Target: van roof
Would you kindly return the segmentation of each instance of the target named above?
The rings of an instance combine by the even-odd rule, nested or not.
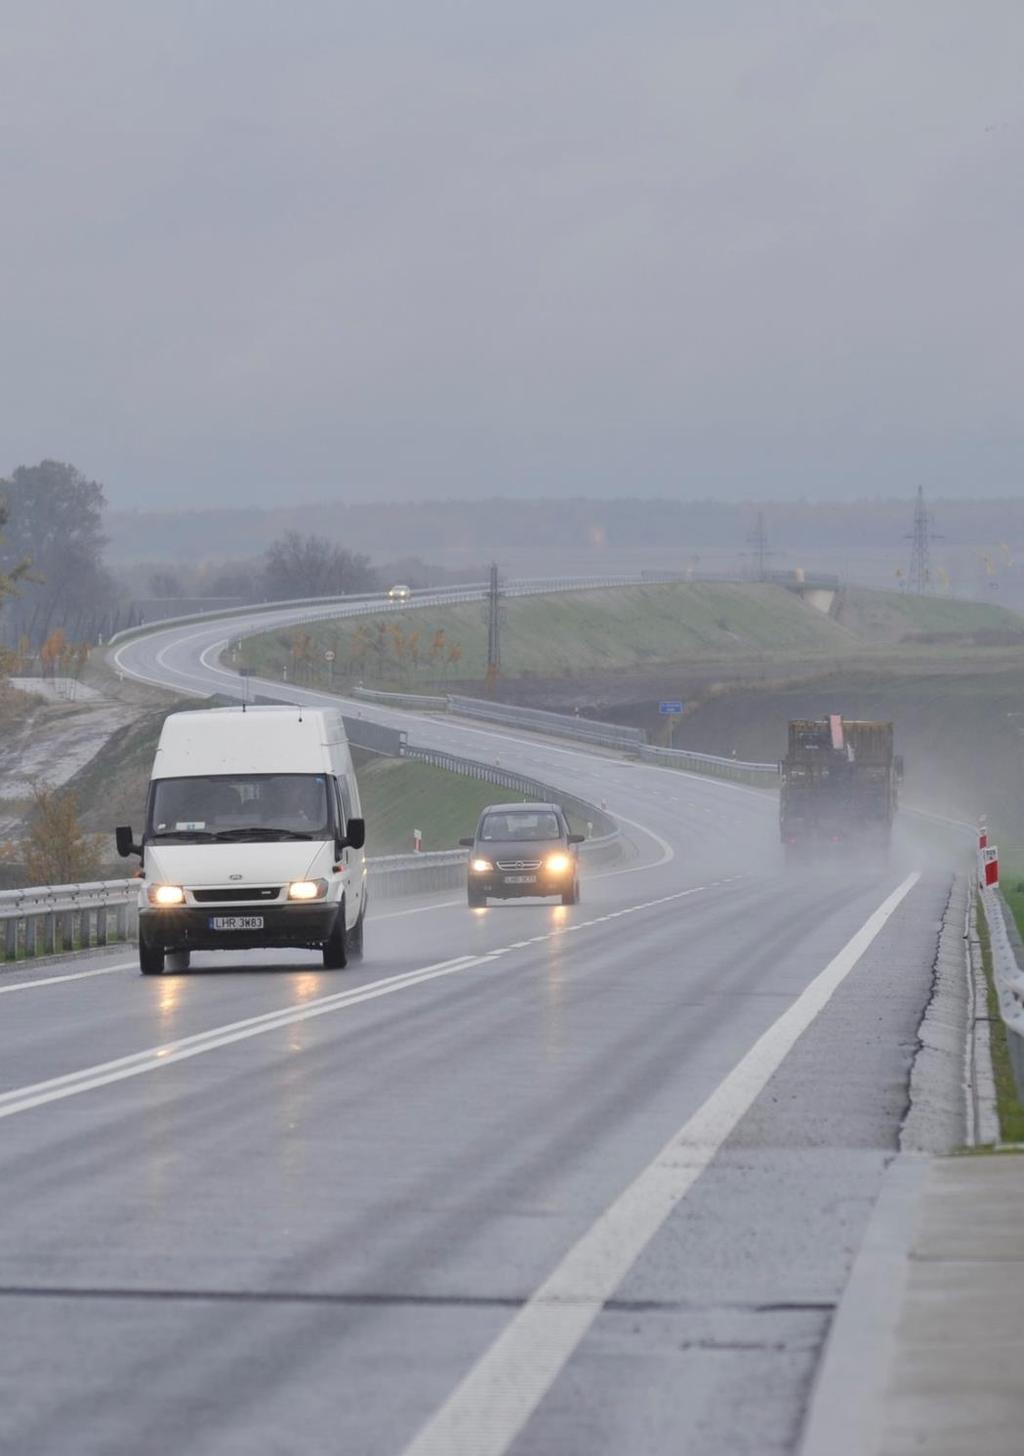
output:
[[[321,773],[330,766],[330,746],[347,743],[341,715],[337,710],[286,706],[262,706],[179,711],[169,715],[164,723],[151,774],[155,778],[201,776],[236,772],[261,773]]]

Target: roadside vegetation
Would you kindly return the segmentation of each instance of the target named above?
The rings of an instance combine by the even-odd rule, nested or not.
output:
[[[1009,1143],[1024,1143],[1024,1109],[1018,1093],[1010,1059],[1006,1028],[1001,1017],[994,979],[990,934],[980,899],[977,906],[977,924],[987,988],[987,1002],[990,1032],[990,1047],[997,1102],[997,1110],[1002,1141]],[[1018,901],[1024,897],[1024,889],[1014,892]],[[1014,911],[1019,927],[1021,923],[1019,912],[1015,907]]]

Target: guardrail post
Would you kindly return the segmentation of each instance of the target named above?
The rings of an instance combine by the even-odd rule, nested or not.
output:
[[[73,912],[68,910],[60,912],[60,938],[62,951],[71,951],[74,947],[73,922],[74,918]]]
[[[96,946],[106,946],[108,942],[108,909],[105,904],[101,904],[97,909],[96,914]]]
[[[37,952],[37,931],[38,927],[36,917],[31,914],[26,914],[24,918],[24,949],[27,959],[35,956]]]
[[[41,918],[42,924],[42,954],[51,955],[55,953],[56,945],[56,925],[57,915],[55,911],[45,911]]]
[[[11,916],[5,923],[5,960],[13,960],[17,957],[18,935],[18,920],[17,916]]]
[[[83,906],[78,914],[79,926],[79,947],[87,950],[91,944],[91,923],[92,911],[91,907]]]

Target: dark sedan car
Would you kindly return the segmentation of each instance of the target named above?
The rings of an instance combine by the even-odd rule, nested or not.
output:
[[[562,806],[546,803],[496,804],[483,809],[475,836],[459,842],[470,849],[468,872],[468,903],[472,908],[484,905],[488,897],[559,896],[565,905],[578,904],[580,891],[577,846],[585,836],[571,833]]]

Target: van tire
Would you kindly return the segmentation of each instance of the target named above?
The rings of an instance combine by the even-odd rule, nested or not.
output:
[[[329,936],[322,946],[323,964],[326,969],[344,969],[348,963],[348,934],[346,926],[346,906],[343,898],[338,909],[333,927]]]
[[[151,944],[144,936],[140,935],[139,944],[139,962],[141,975],[159,975],[164,973],[165,956],[164,947]]]
[[[349,961],[362,961],[364,952],[364,927],[366,911],[366,903],[364,899],[357,922],[348,933],[347,940],[347,954]]]

